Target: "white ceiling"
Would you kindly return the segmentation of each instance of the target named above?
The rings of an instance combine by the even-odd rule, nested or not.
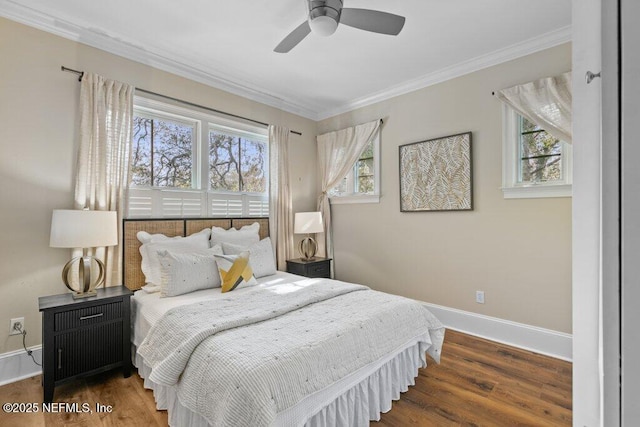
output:
[[[145,63],[314,119],[319,119],[542,49],[570,40],[571,0],[344,0],[345,7],[374,9],[406,16],[404,30],[396,37],[376,34],[341,25],[333,36],[323,38],[311,34],[288,54],[275,54],[272,49],[306,17],[306,0],[227,0],[120,0],[98,1],[76,0],[0,0],[0,15]]]

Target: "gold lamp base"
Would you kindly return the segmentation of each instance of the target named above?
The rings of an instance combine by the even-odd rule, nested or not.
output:
[[[72,297],[76,299],[84,298],[98,295],[95,289],[104,283],[105,275],[105,264],[99,259],[92,256],[83,256],[81,257],[75,257],[65,264],[62,273],[62,280],[66,287],[73,292]],[[73,265],[79,261],[78,272],[78,290],[71,285],[72,281],[70,275]],[[94,261],[98,267],[98,271],[96,279],[92,282],[91,279],[91,266]]]
[[[307,261],[313,260],[315,256],[317,249],[317,244],[315,240],[309,236],[300,241],[298,248],[302,260]]]

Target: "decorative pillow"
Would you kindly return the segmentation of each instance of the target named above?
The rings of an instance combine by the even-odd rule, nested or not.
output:
[[[161,282],[161,277],[160,265],[157,252],[166,250],[175,253],[179,253],[192,252],[209,248],[209,243],[210,229],[205,229],[186,237],[176,237],[170,238],[161,234],[151,235],[145,232],[139,232],[137,237],[143,243],[139,249],[142,256],[141,270],[145,276],[145,283],[159,286]]]
[[[219,227],[213,226],[211,230],[211,242],[212,246],[217,244],[228,243],[239,245],[246,248],[259,241],[259,234],[260,224],[256,222],[254,223],[243,227],[239,230],[232,228],[228,230]]]
[[[239,287],[258,284],[256,280],[249,262],[249,251],[244,251],[237,255],[215,255],[215,257],[218,267],[223,293],[235,290]]]
[[[148,293],[155,293],[160,292],[161,288],[160,286],[151,284],[149,284],[142,286],[140,289],[145,292]]]
[[[275,259],[273,252],[273,248],[269,237],[267,237],[254,244],[248,248],[239,245],[228,243],[222,243],[222,248],[225,255],[236,255],[246,250],[249,250],[249,261],[255,277],[258,278],[275,274],[277,270],[276,268]]]
[[[174,238],[176,237],[169,237],[163,234],[151,234],[147,232],[143,231],[139,231],[136,235],[137,239],[143,244],[160,241],[163,240],[169,240]]]
[[[160,288],[161,296],[171,297],[192,292],[197,290],[218,287],[221,285],[219,274],[214,256],[217,255],[222,255],[222,248],[218,245],[213,248],[202,251],[190,253],[173,253],[166,250],[158,252],[159,260],[161,268],[161,281]]]

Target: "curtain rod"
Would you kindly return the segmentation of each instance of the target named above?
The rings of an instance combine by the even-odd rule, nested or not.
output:
[[[251,122],[268,127],[269,124],[245,117],[204,106],[187,101],[154,92],[139,88],[135,88],[135,90],[141,92],[171,100],[180,103],[194,107],[236,118]],[[65,72],[69,72],[75,74],[79,76],[78,81],[81,81],[85,71],[81,71],[62,66],[61,65],[61,70]],[[290,130],[290,133],[302,136],[302,133],[294,130]]]

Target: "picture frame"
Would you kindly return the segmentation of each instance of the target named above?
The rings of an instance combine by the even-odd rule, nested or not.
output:
[[[400,212],[466,211],[473,210],[472,161],[472,132],[466,132],[458,134],[412,143],[399,146],[400,204]]]

